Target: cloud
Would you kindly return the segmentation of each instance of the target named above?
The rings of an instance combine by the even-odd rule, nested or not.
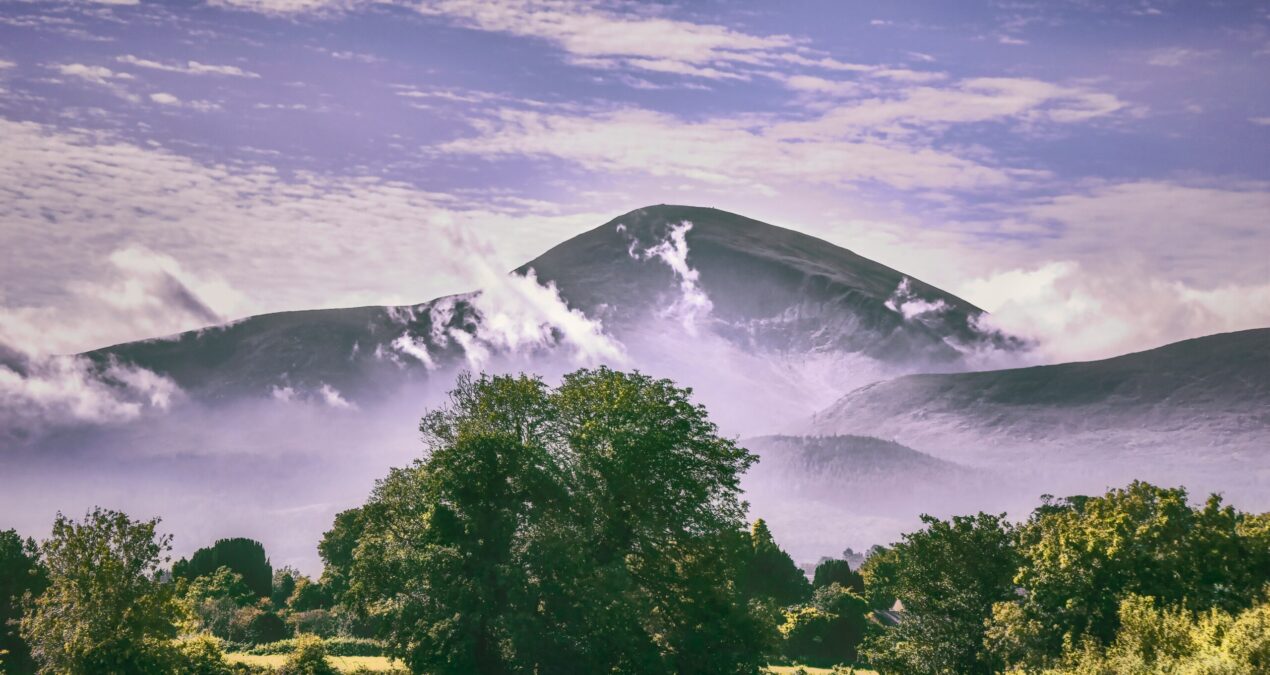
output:
[[[709,315],[714,305],[699,283],[699,272],[688,264],[688,248],[686,236],[693,226],[690,221],[683,221],[670,229],[664,240],[641,251],[636,251],[636,242],[631,242],[630,256],[638,260],[659,259],[669,267],[679,281],[680,297],[665,310],[667,315],[679,319],[689,336],[696,336],[698,323]],[[619,228],[625,227],[619,224]]]
[[[1212,56],[1216,52],[1205,50],[1200,50],[1182,47],[1171,47],[1150,51],[1146,57],[1146,63],[1153,66],[1166,67],[1177,67]]]
[[[133,420],[151,411],[166,411],[183,393],[173,381],[146,369],[112,359],[101,363],[85,357],[58,353],[111,344],[141,332],[156,335],[222,322],[224,316],[212,305],[234,300],[236,295],[218,282],[195,278],[171,258],[137,247],[116,250],[109,258],[110,272],[101,281],[70,283],[74,301],[58,307],[0,306],[0,440],[19,442],[37,435],[46,428],[84,423],[111,424]]]
[[[36,356],[8,349],[0,342],[0,439],[8,443],[19,443],[38,434],[47,428],[81,423],[112,424],[133,420],[152,410],[167,410],[182,392],[171,380],[144,369],[115,362],[96,364],[83,357],[67,356]]]
[[[480,289],[468,299],[477,316],[474,334],[459,330],[449,330],[445,335],[461,344],[472,367],[478,370],[494,356],[505,354],[527,354],[559,348],[567,350],[577,365],[620,364],[627,359],[622,344],[606,333],[601,322],[567,306],[553,283],[540,284],[533,269],[524,275],[507,274],[497,265],[494,248],[468,229],[450,228],[447,232],[452,253],[448,258]],[[448,317],[433,316],[433,326],[448,324]]]
[[[259,74],[244,70],[236,66],[226,65],[205,64],[197,61],[190,60],[183,64],[179,63],[167,63],[139,58],[133,55],[124,55],[116,57],[116,61],[138,67],[163,71],[196,75],[217,75],[247,78],[260,78]]]
[[[1021,78],[976,78],[944,87],[910,87],[897,97],[860,99],[806,119],[754,115],[687,120],[652,110],[631,107],[591,112],[553,112],[507,107],[497,109],[492,116],[473,120],[476,135],[441,144],[438,149],[444,153],[493,157],[553,157],[578,163],[589,169],[618,173],[641,172],[652,176],[688,179],[709,185],[751,187],[773,195],[781,185],[879,183],[900,189],[975,189],[1001,186],[1029,173],[997,167],[980,153],[965,157],[940,149],[936,139],[951,126],[1012,121],[1022,124],[1075,124],[1115,113],[1124,106],[1114,95]],[[808,89],[839,86],[822,79],[796,80]]]
[[[949,309],[948,305],[941,299],[931,301],[916,296],[912,289],[911,280],[907,277],[903,277],[896,289],[883,305],[899,314],[906,320],[920,320],[924,317],[941,314]]]
[[[371,176],[294,172],[284,175],[272,166],[254,163],[202,163],[153,144],[141,146],[101,131],[63,130],[35,123],[0,120],[0,219],[5,229],[3,293],[10,298],[38,299],[41,306],[65,308],[61,318],[71,320],[83,302],[67,287],[66,280],[93,279],[106,257],[133,244],[173,257],[200,279],[211,269],[227,288],[258,288],[249,303],[212,301],[203,289],[198,295],[220,314],[374,304],[406,304],[474,288],[468,275],[446,260],[450,249],[436,246],[446,227],[486,228],[503,233],[497,241],[500,256],[517,264],[611,216],[606,212],[561,212],[550,206],[511,199],[511,195],[477,192],[461,198]],[[98,346],[97,339],[130,340],[172,331],[172,323],[106,322],[113,329],[95,337],[72,330],[54,332],[78,337],[58,347],[75,350]],[[365,269],[379,270],[371,279]]]
[[[1254,124],[1261,126],[1270,126],[1270,116],[1263,116],[1259,117],[1255,117],[1249,118],[1249,121]]]
[[[1014,269],[964,284],[964,294],[983,304],[991,313],[986,322],[993,327],[1037,340],[1043,360],[1054,362],[1104,358],[1214,333],[1270,326],[1270,283],[1229,284],[1204,290],[1179,281],[1169,281],[1133,265],[1121,270],[1094,270],[1074,261],[1058,261],[1027,269]]]
[[[220,109],[220,105],[209,101],[202,100],[184,101],[176,96],[165,92],[157,92],[149,95],[148,99],[155,103],[168,107],[187,108],[196,110],[202,112],[208,112],[215,111]]]
[[[646,11],[616,11],[600,3],[560,0],[541,2],[517,1],[491,3],[478,0],[426,0],[414,6],[420,13],[445,19],[463,27],[545,40],[563,50],[574,64],[599,68],[619,67],[713,79],[746,78],[751,67],[778,61],[781,53],[795,49],[799,41],[787,35],[756,35],[715,24],[697,23],[666,18]]]
[[[76,63],[60,64],[53,66],[60,74],[85,80],[100,85],[108,85],[113,80],[127,80],[134,79],[131,74],[124,72],[118,72],[102,66],[92,66]]]
[[[22,306],[0,305],[0,344],[6,344],[28,354],[46,355],[80,351],[134,339],[139,336],[154,337],[224,322],[228,314],[246,304],[243,296],[216,277],[192,274],[171,257],[135,245],[113,251],[106,260],[110,264],[99,279],[71,281],[67,286],[68,299],[56,306]]]
[[[1040,199],[1010,210],[1017,218],[1016,226],[1037,225],[1047,231],[1046,250],[1051,255],[1115,267],[1126,261],[1139,262],[1170,279],[1209,289],[1230,282],[1257,282],[1270,278],[1270,259],[1264,253],[1270,249],[1270,230],[1266,227],[1270,204],[1270,184],[1191,184],[1173,181],[1136,181],[1100,184],[1085,190]]]

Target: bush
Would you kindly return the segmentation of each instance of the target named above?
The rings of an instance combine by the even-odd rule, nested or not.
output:
[[[336,637],[324,640],[323,645],[328,655],[336,656],[383,656],[385,653],[383,644],[377,641],[363,638]],[[255,655],[268,655],[291,654],[296,651],[298,638],[294,638],[248,647],[241,650],[245,653]]]
[[[325,638],[334,637],[340,629],[338,618],[329,611],[324,609],[314,609],[316,610],[293,612],[285,619],[294,634],[310,634]]]
[[[229,632],[232,640],[252,644],[264,644],[282,640],[291,635],[290,630],[283,619],[274,612],[262,610],[256,607],[246,607],[238,610],[231,623]]]
[[[338,675],[338,670],[327,661],[327,653],[322,640],[315,636],[303,635],[296,638],[295,643],[295,651],[279,671],[279,675]]]
[[[201,634],[179,640],[177,644],[182,675],[232,675],[234,670],[225,659],[219,641],[207,634]]]

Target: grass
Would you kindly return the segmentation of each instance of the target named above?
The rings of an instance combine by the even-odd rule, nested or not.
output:
[[[377,672],[385,672],[393,670],[392,661],[386,657],[378,656],[327,656],[328,661],[342,672],[351,672],[358,668],[364,668]],[[251,655],[239,653],[226,653],[226,659],[234,663],[241,663],[258,666],[266,666],[272,668],[280,668],[288,659],[290,655]]]
[[[385,657],[328,656],[329,662],[342,672],[351,672],[360,667],[376,672],[387,672],[393,669],[392,661]],[[239,653],[227,653],[226,658],[232,662],[275,668],[280,668],[286,661],[289,655],[251,655]],[[798,671],[801,666],[774,666],[767,666],[766,672],[770,675],[792,675]],[[809,675],[831,675],[832,669],[803,666],[802,669]],[[854,672],[858,675],[877,675],[874,671],[858,669]]]
[[[832,673],[832,669],[806,666],[785,666],[769,665],[765,670],[772,675],[792,675],[798,672],[800,668],[809,675],[828,675]],[[875,671],[861,669],[857,669],[853,672],[857,675],[877,675]]]

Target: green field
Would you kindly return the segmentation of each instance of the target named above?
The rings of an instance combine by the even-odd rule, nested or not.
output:
[[[350,657],[328,656],[329,661],[342,672],[351,672],[358,668],[363,668],[377,672],[386,672],[393,669],[392,661],[385,657]],[[251,655],[239,653],[228,653],[225,658],[232,662],[275,668],[281,667],[287,661],[288,655]],[[773,675],[792,675],[798,671],[799,666],[770,666],[766,669]],[[829,675],[833,670],[824,668],[802,667],[808,675]],[[874,671],[856,670],[856,675],[876,675]]]
[[[828,675],[832,673],[832,669],[811,667],[809,666],[768,666],[767,671],[773,675],[792,675],[798,672],[800,668],[809,675]],[[875,671],[861,669],[857,669],[853,671],[855,675],[877,675]]]
[[[377,672],[387,672],[393,669],[392,662],[388,658],[380,656],[328,656],[328,661],[342,672],[351,672],[358,668],[363,668]],[[239,653],[228,653],[225,658],[231,662],[278,668],[285,664],[290,655],[251,655]]]

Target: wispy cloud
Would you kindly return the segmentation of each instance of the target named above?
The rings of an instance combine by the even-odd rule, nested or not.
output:
[[[745,185],[773,192],[783,183],[835,185],[875,181],[901,189],[970,189],[1002,185],[1025,173],[998,166],[979,157],[961,156],[939,148],[931,139],[950,126],[1009,121],[1032,124],[1077,124],[1117,112],[1125,105],[1114,95],[1027,79],[982,78],[962,81],[943,87],[909,87],[895,97],[857,100],[808,119],[789,119],[778,116],[749,116],[688,121],[663,113],[638,108],[574,113],[501,108],[491,118],[475,120],[476,136],[441,144],[441,152],[496,157],[549,156],[576,162],[591,169],[685,178],[709,185]],[[825,80],[797,80],[795,85],[810,91],[849,93],[853,87]]]
[[[259,74],[231,65],[224,65],[206,64],[191,60],[184,63],[169,63],[139,58],[133,55],[123,55],[116,58],[117,62],[143,68],[162,71],[195,75],[215,75],[248,78],[260,78]]]

